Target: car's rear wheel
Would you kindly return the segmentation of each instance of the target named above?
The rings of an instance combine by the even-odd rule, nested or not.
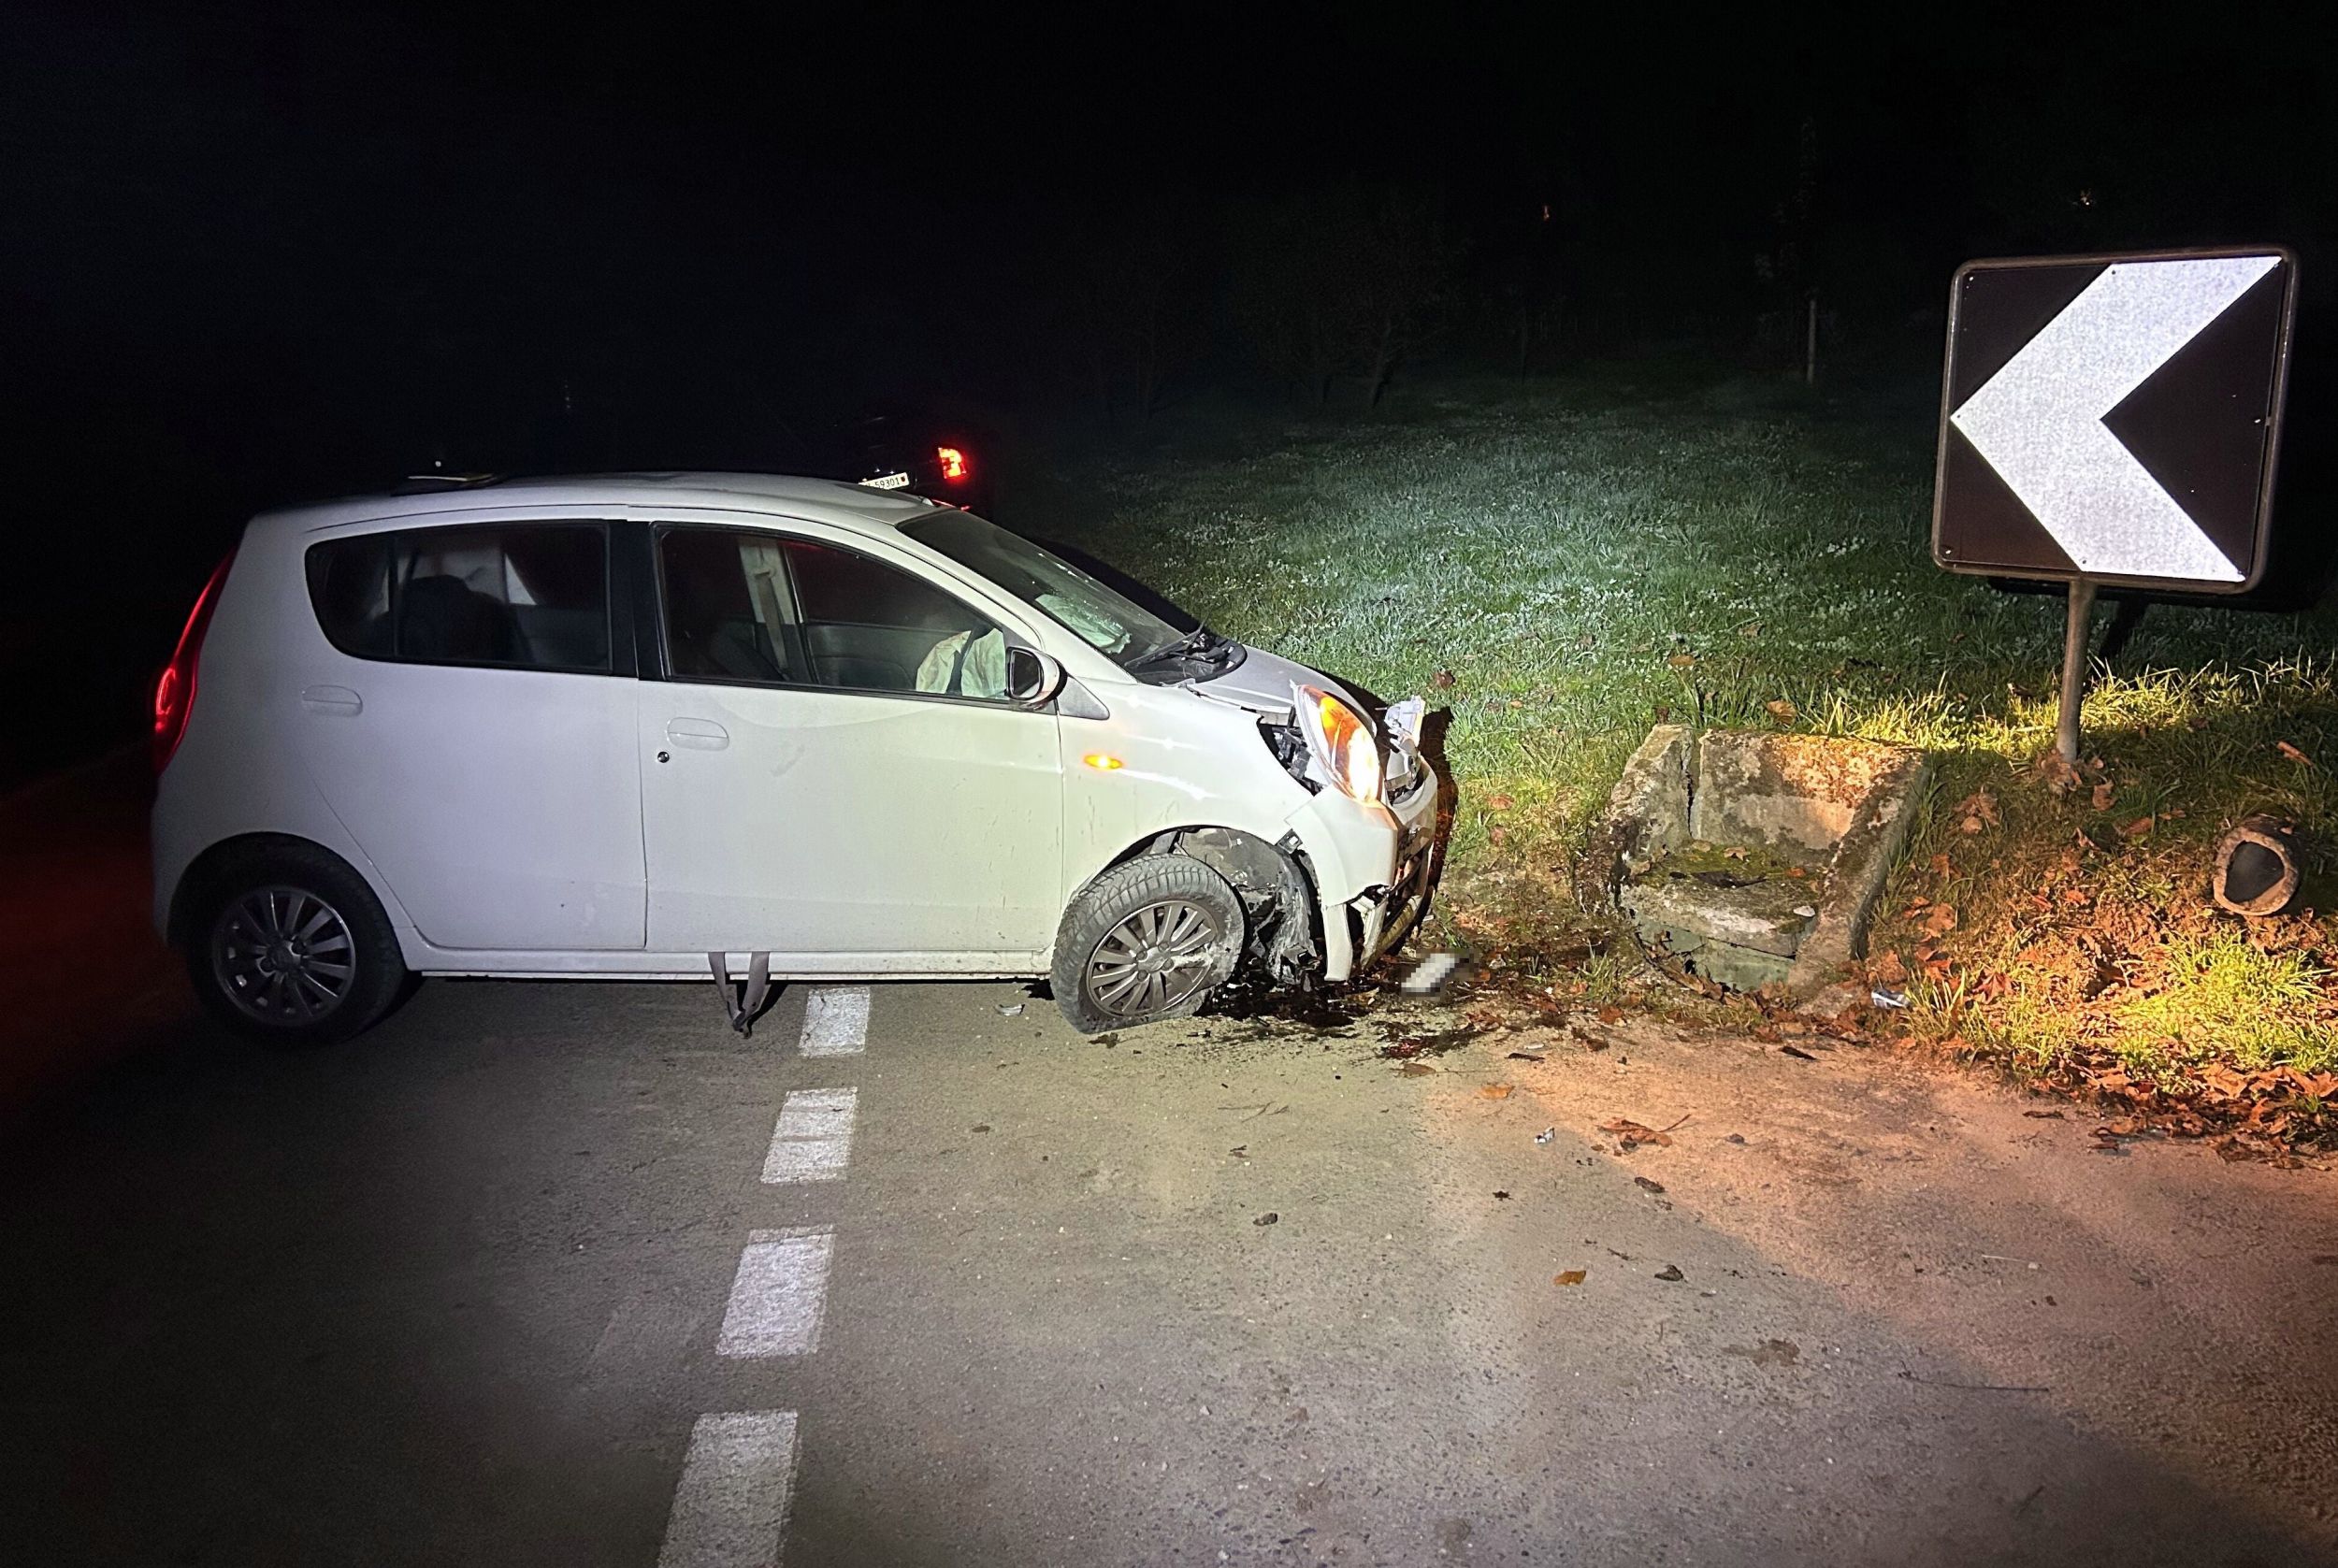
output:
[[[269,1045],[290,1048],[334,1043],[358,1034],[391,1006],[409,977],[389,921],[368,886],[339,858],[312,846],[281,843],[237,853],[206,873],[202,903],[189,923],[186,957],[193,987],[209,1013],[234,1030]]]
[[[1233,974],[1243,948],[1247,928],[1242,901],[1223,877],[1197,860],[1176,855],[1155,855],[1131,860],[1102,874],[1074,899],[1060,928],[1050,982],[1060,1008],[1074,1028],[1088,1034],[1191,1015]]]

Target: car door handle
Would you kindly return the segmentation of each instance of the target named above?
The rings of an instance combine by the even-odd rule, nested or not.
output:
[[[724,726],[710,721],[686,718],[675,718],[669,721],[665,730],[669,740],[675,745],[687,748],[709,750],[723,750],[729,744],[729,736]]]
[[[300,701],[305,708],[314,712],[345,716],[354,716],[361,712],[363,704],[360,695],[353,689],[337,685],[319,684],[305,687],[300,694]]]

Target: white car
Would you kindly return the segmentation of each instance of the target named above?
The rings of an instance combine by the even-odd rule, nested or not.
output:
[[[1438,787],[1419,752],[1419,701],[1379,712],[1321,674],[1200,629],[1185,634],[1081,569],[965,511],[895,491],[772,475],[659,473],[442,485],[263,514],[204,590],[155,695],[154,914],[213,1014],[241,1030],[285,1043],[347,1038],[381,1016],[415,975],[666,979],[744,974],[802,980],[1045,976],[1073,1026],[1090,1032],[1190,1014],[1246,965],[1278,984],[1345,979],[1400,938],[1427,891]]]

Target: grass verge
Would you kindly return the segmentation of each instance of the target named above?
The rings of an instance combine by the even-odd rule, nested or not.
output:
[[[2048,1078],[2122,1072],[2158,1095],[2180,1091],[2205,1072],[2326,1073],[2334,1068],[2331,928],[2311,916],[2244,927],[2206,909],[2207,849],[2223,825],[2251,810],[2292,816],[2312,846],[2328,843],[2338,802],[2324,764],[2338,765],[2338,617],[2154,607],[2087,697],[2085,730],[2101,765],[2068,795],[2039,783],[2036,762],[2050,746],[2062,607],[2058,596],[2010,594],[1938,570],[1928,557],[1931,423],[1919,399],[1811,398],[1791,386],[1609,367],[1542,381],[1454,381],[1421,388],[1377,418],[1335,420],[1229,408],[1190,410],[1127,443],[1063,459],[1027,492],[1017,524],[1075,543],[1152,583],[1220,628],[1394,697],[1420,691],[1451,711],[1445,753],[1460,788],[1444,918],[1480,942],[1530,954],[1573,941],[1567,865],[1630,751],[1655,721],[1787,727],[1918,744],[1941,755],[1941,781],[1894,887],[1878,943],[1914,981],[1915,1032]],[[2330,876],[2328,851],[2316,847],[2311,889]]]

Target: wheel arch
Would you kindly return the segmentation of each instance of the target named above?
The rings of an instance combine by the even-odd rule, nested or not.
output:
[[[1124,847],[1074,892],[1075,899],[1109,870],[1147,855],[1180,855],[1205,864],[1226,880],[1244,905],[1249,931],[1244,957],[1278,983],[1293,983],[1321,969],[1324,954],[1317,878],[1294,832],[1277,843],[1246,830],[1211,824],[1191,824],[1151,833]]]
[[[373,893],[387,913],[396,907],[365,870],[334,849],[312,839],[287,833],[260,831],[235,835],[211,844],[192,859],[180,873],[171,894],[165,934],[170,947],[187,952],[195,934],[189,928],[224,871],[238,860],[288,849],[330,857]]]

